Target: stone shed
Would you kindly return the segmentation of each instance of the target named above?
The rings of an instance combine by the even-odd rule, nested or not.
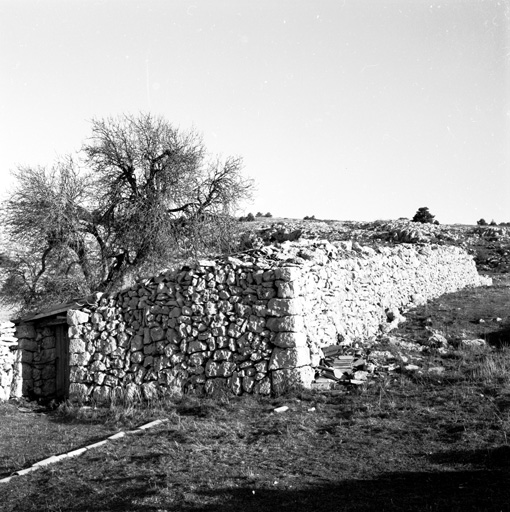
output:
[[[198,261],[140,281],[132,287],[110,295],[97,294],[87,300],[65,305],[24,319],[17,327],[23,358],[23,393],[34,396],[51,396],[103,401],[115,396],[148,398],[167,393],[193,391],[212,394],[219,392],[270,394],[294,385],[311,386],[324,347],[366,339],[388,329],[400,312],[413,305],[468,286],[489,285],[491,280],[479,276],[472,257],[457,247],[430,245],[402,245],[374,249],[347,242],[308,241],[304,240],[262,249],[212,261]]]
[[[32,398],[65,398],[69,396],[69,327],[68,312],[78,310],[86,306],[89,302],[85,299],[57,305],[40,312],[33,313],[15,321],[16,327],[15,335],[18,340],[22,366],[22,395]]]

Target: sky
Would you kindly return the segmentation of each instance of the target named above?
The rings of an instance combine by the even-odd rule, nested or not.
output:
[[[256,181],[255,198],[240,211],[294,218],[314,215],[319,219],[360,220],[411,218],[419,207],[427,206],[441,223],[472,224],[481,219],[510,222],[510,0],[121,0],[0,0],[0,187],[4,193],[12,186],[11,170],[20,165],[50,166],[60,157],[78,150],[90,135],[90,119],[145,112],[161,115],[178,128],[199,130],[211,154],[242,156],[245,174]]]

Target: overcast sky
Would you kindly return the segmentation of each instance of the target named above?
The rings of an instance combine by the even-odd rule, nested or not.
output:
[[[0,177],[5,188],[11,170],[19,164],[50,165],[57,157],[78,149],[90,133],[90,119],[125,113],[152,112],[185,129],[193,127],[202,133],[210,152],[244,157],[245,172],[257,182],[256,198],[244,210],[300,218],[306,215],[338,220],[370,220],[412,217],[418,208],[427,205],[441,223],[474,223],[481,217],[510,222],[510,0],[250,0],[136,0],[0,0]]]

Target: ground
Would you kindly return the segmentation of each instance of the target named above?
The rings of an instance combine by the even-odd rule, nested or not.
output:
[[[510,336],[510,276],[506,273],[505,234],[495,241],[474,233],[459,236],[455,242],[471,250],[479,243],[479,270],[492,275],[495,285],[451,293],[405,313],[406,320],[397,329],[369,343],[362,356],[374,365],[366,382],[356,386],[339,383],[333,390],[304,390],[277,397],[178,397],[142,405],[113,404],[105,408],[12,401],[0,405],[0,480],[44,458],[98,441],[120,430],[127,431],[158,417],[168,421],[141,434],[129,435],[70,459],[0,484],[0,511],[267,511],[510,511]],[[361,239],[387,241],[394,231],[383,226],[379,231],[354,227],[352,232]],[[274,411],[283,405],[289,408],[283,412]]]

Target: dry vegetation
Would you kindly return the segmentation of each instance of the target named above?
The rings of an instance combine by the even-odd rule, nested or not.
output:
[[[510,511],[510,281],[505,274],[494,274],[495,286],[451,293],[406,314],[407,321],[390,335],[399,340],[396,370],[381,368],[363,386],[321,391],[304,391],[281,397],[222,397],[211,399],[190,396],[156,403],[135,405],[113,404],[107,408],[78,408],[66,403],[52,410],[35,404],[12,402],[0,405],[0,479],[45,457],[95,442],[119,430],[127,430],[157,418],[167,418],[168,422],[144,433],[118,439],[74,459],[58,463],[0,485],[0,511],[269,511]],[[405,350],[406,342],[426,344],[432,331],[442,333],[448,341],[448,350],[438,351],[432,348],[417,353]],[[372,350],[395,351],[395,346],[387,338],[379,340]],[[470,346],[463,341],[482,338],[487,344]],[[406,360],[417,363],[419,370],[405,370]],[[285,404],[288,411],[277,414],[274,409]]]

